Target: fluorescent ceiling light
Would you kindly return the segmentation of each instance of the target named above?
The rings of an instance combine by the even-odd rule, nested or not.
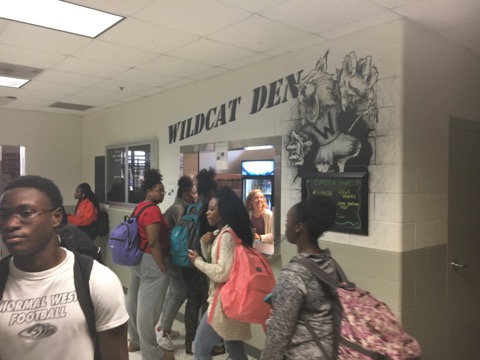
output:
[[[251,150],[257,150],[270,149],[274,147],[273,145],[262,145],[260,146],[252,146],[246,147],[243,149],[248,151]]]
[[[123,19],[123,17],[92,9],[63,1],[55,0],[0,0],[0,17],[7,19],[40,26],[94,38]]]
[[[0,86],[11,87],[15,88],[19,88],[25,84],[26,83],[30,81],[29,79],[24,79],[8,77],[0,76]]]

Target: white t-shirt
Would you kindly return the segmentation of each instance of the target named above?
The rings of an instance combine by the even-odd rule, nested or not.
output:
[[[73,272],[74,254],[66,249],[67,255],[64,261],[54,268],[39,273],[24,272],[15,267],[12,260],[10,264],[9,276],[0,305],[0,360],[58,359],[79,360],[94,360],[94,345],[89,334],[87,322],[78,302],[75,289]],[[105,331],[123,325],[128,319],[122,286],[118,278],[110,269],[95,261],[90,275],[90,291],[95,310],[97,332]]]

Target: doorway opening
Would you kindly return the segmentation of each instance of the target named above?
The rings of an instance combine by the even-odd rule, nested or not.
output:
[[[210,167],[216,170],[219,186],[230,186],[243,201],[245,196],[245,184],[247,184],[247,176],[242,174],[242,163],[252,160],[264,160],[273,161],[273,175],[271,175],[271,197],[269,198],[271,209],[273,213],[273,224],[274,244],[268,244],[261,243],[256,245],[258,250],[267,255],[280,254],[280,227],[281,189],[282,138],[281,136],[268,137],[242,140],[229,141],[220,143],[222,147],[225,147],[227,152],[219,163],[217,143],[209,143],[193,145],[181,146],[180,151],[182,159],[180,172],[185,175],[195,176],[199,170]],[[259,176],[258,184],[262,184],[267,176]]]

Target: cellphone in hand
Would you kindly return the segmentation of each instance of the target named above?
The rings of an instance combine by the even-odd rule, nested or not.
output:
[[[269,293],[268,295],[264,297],[263,301],[271,305],[272,305],[272,293]]]

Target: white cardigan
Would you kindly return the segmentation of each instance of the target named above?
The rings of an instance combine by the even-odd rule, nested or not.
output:
[[[261,235],[260,236],[260,241],[264,243],[274,244],[273,219],[273,213],[270,209],[265,209],[263,215],[262,215],[264,220],[265,228],[265,234]],[[253,210],[249,210],[249,215],[250,219],[252,218],[253,214]]]
[[[230,233],[224,229],[231,228],[227,225],[222,228],[212,245],[206,245],[202,242],[202,252],[206,258],[211,258],[211,263],[206,262],[200,257],[196,258],[194,264],[199,270],[206,274],[210,281],[208,302],[210,303],[206,314],[214,311],[212,320],[210,324],[217,333],[225,340],[246,340],[251,338],[251,328],[249,323],[239,322],[226,317],[221,306],[221,296],[219,295],[215,308],[213,310],[213,299],[217,288],[225,283],[229,278],[234,259],[235,247],[235,241]],[[220,247],[218,249],[218,241],[221,236]],[[217,252],[219,252],[218,261],[217,260]]]

